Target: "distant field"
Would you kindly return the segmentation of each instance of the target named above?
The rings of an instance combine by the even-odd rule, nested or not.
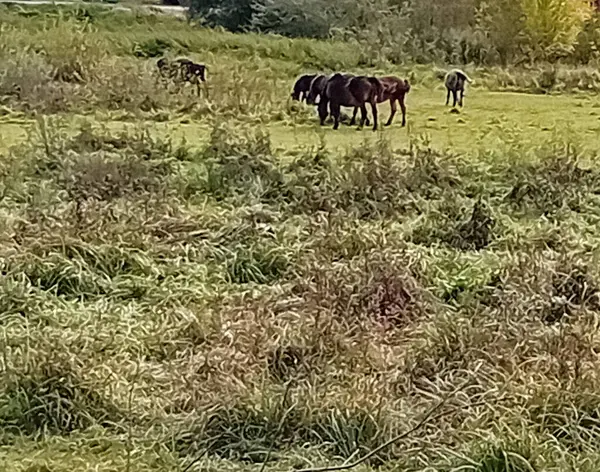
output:
[[[372,60],[362,45],[227,33],[197,28],[170,17],[109,12],[94,7],[0,7],[0,376],[0,465],[4,470],[28,472],[123,471],[262,471],[281,471],[352,462],[396,437],[396,441],[356,467],[361,472],[376,470],[509,472],[542,471],[594,472],[600,459],[599,271],[600,107],[594,75],[589,69],[559,69],[556,88],[544,91],[534,70],[468,70],[478,84],[468,90],[465,109],[450,113],[436,66],[395,65]],[[377,133],[343,125],[338,132],[318,125],[314,109],[288,99],[296,75],[315,70],[397,74],[411,79],[406,129],[396,124]],[[153,73],[157,56],[191,56],[208,64],[210,99],[159,86]]]

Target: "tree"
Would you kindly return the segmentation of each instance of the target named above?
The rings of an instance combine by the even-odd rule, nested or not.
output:
[[[549,48],[559,47],[568,48],[573,45],[585,22],[591,15],[593,8],[588,0],[521,0],[525,21],[525,28],[531,42],[541,52]]]
[[[253,5],[254,12],[252,20],[252,28],[260,31],[276,33],[291,37],[301,37],[326,38],[329,34],[331,26],[331,5],[330,0],[256,0]]]
[[[237,32],[246,29],[250,24],[254,10],[253,8],[254,0],[190,0],[189,15],[194,18],[199,18],[203,20],[210,26],[221,26],[231,31]]]

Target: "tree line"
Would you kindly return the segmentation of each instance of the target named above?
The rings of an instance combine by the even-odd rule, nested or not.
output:
[[[333,3],[329,0],[190,0],[190,16],[202,24],[213,27],[219,26],[235,32],[252,31],[277,34],[289,37],[330,38],[358,42],[369,51],[373,60],[385,60],[397,63],[409,61],[420,63],[440,62],[453,64],[504,65],[543,61],[560,61],[587,64],[600,58],[600,24],[596,0],[454,0],[450,3],[434,0],[337,0]]]

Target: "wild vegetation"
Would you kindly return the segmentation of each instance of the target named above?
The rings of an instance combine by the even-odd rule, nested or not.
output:
[[[0,14],[0,134],[16,124],[28,130],[0,149],[0,461],[8,471],[101,471],[292,470],[352,462],[396,437],[393,443],[357,466],[360,470],[595,471],[600,457],[600,392],[598,319],[600,289],[598,216],[600,172],[596,97],[581,92],[597,87],[593,70],[560,64],[548,82],[540,82],[545,64],[526,69],[467,68],[476,81],[464,110],[452,115],[444,106],[445,90],[438,66],[416,66],[370,55],[368,46],[349,47],[342,39],[298,39],[204,29],[169,18],[83,8],[2,8]],[[320,129],[314,108],[288,100],[295,77],[306,69],[383,72],[411,78],[407,130],[398,123],[378,133]],[[156,58],[184,54],[207,64],[210,95],[197,97],[191,87],[166,89],[155,76]],[[535,92],[570,92],[558,97],[490,93],[509,88]],[[448,135],[448,145],[435,145],[431,139]],[[191,129],[184,141],[179,130]]]

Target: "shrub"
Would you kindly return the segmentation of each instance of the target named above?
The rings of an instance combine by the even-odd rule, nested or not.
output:
[[[189,14],[193,17],[198,17],[205,21],[212,26],[222,26],[232,31],[240,31],[250,25],[254,11],[254,0],[190,0]]]
[[[291,37],[327,38],[332,26],[331,18],[332,14],[330,5],[322,0],[261,0],[255,3],[255,11],[253,15],[251,24],[252,28],[260,31],[280,34]]]

